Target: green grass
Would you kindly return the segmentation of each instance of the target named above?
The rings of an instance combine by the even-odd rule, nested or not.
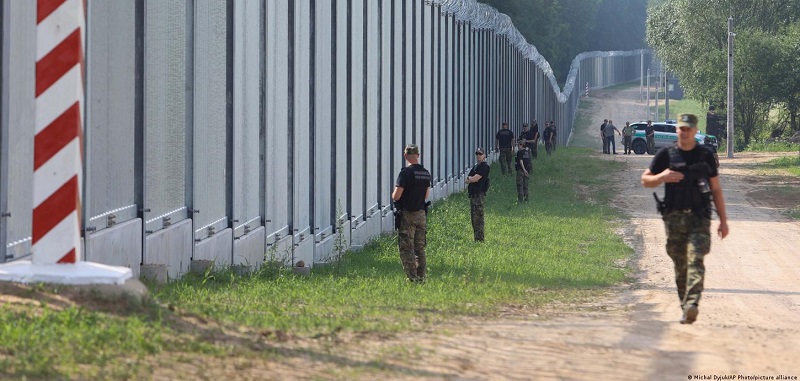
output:
[[[789,156],[778,158],[762,164],[757,165],[762,168],[772,170],[785,171],[794,176],[800,177],[800,154],[796,156]]]
[[[640,86],[640,80],[636,79],[636,80],[620,83],[606,87],[603,88],[602,91],[614,91],[623,90]],[[591,96],[592,90],[590,90],[590,98]]]
[[[800,177],[800,154],[796,156],[788,156],[775,159],[765,163],[759,164],[756,166],[764,171],[765,174],[772,175],[784,175],[788,173],[791,176]],[[795,185],[787,185],[785,186],[770,186],[770,190],[773,192],[782,193],[785,195],[797,195],[797,190]],[[800,205],[787,210],[786,215],[795,220],[800,220]]]
[[[552,157],[543,152],[534,163],[530,203],[517,204],[513,177],[502,177],[497,163],[491,167],[492,187],[487,195],[486,243],[473,243],[468,200],[463,192],[436,203],[429,216],[428,245],[428,280],[424,285],[405,282],[394,235],[379,237],[358,252],[347,252],[339,264],[313,268],[311,276],[295,276],[289,271],[266,266],[251,276],[238,276],[229,270],[190,276],[166,285],[151,285],[151,293],[158,302],[127,307],[122,314],[79,308],[57,310],[35,305],[0,308],[0,378],[21,377],[48,379],[99,379],[144,378],[153,370],[146,359],[174,354],[193,353],[220,356],[273,356],[277,354],[227,335],[225,327],[236,327],[234,331],[263,332],[261,340],[275,339],[280,333],[308,337],[326,337],[342,331],[382,333],[399,332],[421,328],[459,316],[491,316],[505,305],[537,306],[554,302],[571,303],[594,299],[625,279],[629,270],[621,265],[633,252],[613,230],[621,224],[621,215],[606,205],[612,193],[604,179],[622,164],[590,159],[590,150],[559,147]],[[187,317],[209,322],[214,328],[185,323]]]
[[[769,142],[757,141],[753,141],[747,146],[746,151],[751,152],[800,152],[800,144],[783,141],[775,141]]]
[[[705,133],[706,129],[706,119],[707,111],[700,102],[687,98],[681,100],[669,99],[670,112],[669,119],[677,120],[677,116],[684,113],[688,113],[696,115],[698,118],[698,131]],[[659,102],[659,115],[664,116],[666,111],[664,103],[663,95],[662,93]]]

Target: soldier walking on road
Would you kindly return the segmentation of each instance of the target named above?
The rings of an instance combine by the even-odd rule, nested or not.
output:
[[[513,158],[512,152],[514,144],[514,134],[510,129],[509,131],[508,123],[502,122],[502,128],[496,133],[496,144],[495,149],[500,151],[500,162],[503,175],[511,175],[511,166]]]
[[[516,155],[515,165],[516,173],[516,180],[518,200],[519,203],[526,202],[528,201],[529,193],[529,184],[530,174],[532,170],[531,158],[530,151],[528,150],[524,141],[519,141],[519,148]]]
[[[395,210],[400,213],[400,223],[398,227],[398,242],[400,259],[409,281],[414,282],[424,282],[426,274],[426,257],[425,253],[427,224],[426,217],[427,206],[426,201],[430,195],[431,174],[419,162],[420,153],[418,146],[409,143],[404,150],[404,157],[408,164],[398,175],[392,197],[395,204]]]
[[[477,163],[470,171],[465,181],[468,186],[468,193],[470,200],[471,218],[475,242],[484,242],[484,215],[485,195],[488,188],[490,167],[485,161],[485,153],[483,148],[477,148],[475,152]]]
[[[699,303],[704,284],[704,256],[710,252],[710,243],[711,203],[713,202],[720,220],[717,232],[720,238],[725,238],[729,232],[723,193],[713,155],[706,147],[696,144],[695,137],[697,130],[697,116],[690,114],[680,114],[678,122],[678,140],[675,146],[663,148],[657,152],[650,165],[641,176],[642,185],[650,189],[665,183],[665,198],[662,203],[654,192],[666,229],[667,240],[666,249],[674,264],[676,286],[683,313],[680,324],[691,324],[697,319]]]

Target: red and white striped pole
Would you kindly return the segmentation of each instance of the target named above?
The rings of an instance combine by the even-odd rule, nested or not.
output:
[[[37,0],[37,29],[35,92],[35,121],[33,203],[32,264],[76,263],[81,257],[80,231],[81,225],[83,112],[84,96],[84,53],[85,7],[84,0]]]
[[[23,260],[0,264],[0,281],[31,283],[38,282],[68,284],[122,284],[132,277],[131,268],[81,261],[81,218],[83,138],[84,62],[85,0],[37,0],[37,34],[35,80],[35,123],[34,146],[32,261]]]

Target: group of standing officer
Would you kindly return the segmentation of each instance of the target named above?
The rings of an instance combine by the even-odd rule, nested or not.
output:
[[[431,173],[419,163],[420,151],[418,145],[410,144],[404,148],[403,155],[408,165],[399,172],[391,198],[394,202],[395,223],[398,234],[399,255],[408,280],[412,282],[424,282],[426,274],[426,258],[427,208],[430,203]],[[504,175],[511,175],[512,156],[516,173],[518,202],[527,202],[529,198],[528,184],[532,173],[532,159],[538,156],[538,141],[540,137],[537,123],[534,119],[531,130],[526,123],[517,141],[518,147],[515,157],[513,153],[514,135],[505,121],[496,135],[496,148],[500,154],[501,169]],[[466,185],[469,198],[474,242],[484,242],[484,213],[486,194],[489,187],[489,177],[490,167],[486,160],[486,151],[480,147],[475,150],[476,163],[470,170],[464,181]],[[549,155],[553,151],[555,136],[555,125],[551,120],[545,130],[545,144]]]
[[[656,153],[650,165],[641,175],[641,184],[649,189],[665,184],[665,200],[661,201],[654,192],[665,225],[667,237],[666,250],[674,265],[676,287],[682,311],[681,324],[691,324],[698,318],[700,297],[703,290],[705,269],[704,258],[710,251],[710,223],[713,203],[720,220],[717,230],[719,236],[724,239],[729,233],[725,203],[713,154],[706,148],[697,144],[694,138],[697,131],[697,116],[690,114],[681,114],[677,123],[678,139],[674,146],[663,148]],[[399,254],[408,280],[412,282],[424,282],[426,273],[426,216],[432,176],[419,162],[419,147],[410,143],[404,150],[404,157],[408,165],[400,171],[392,196],[398,216],[397,220]],[[465,179],[468,189],[474,238],[478,242],[484,241],[484,208],[490,170],[484,149],[478,147],[475,152],[476,162]],[[538,127],[531,134],[525,125],[519,140],[516,160],[518,201],[525,202],[528,198],[528,182],[532,169],[530,143],[536,144]],[[501,159],[511,155],[511,148],[505,144],[514,140],[506,122],[496,136],[501,149]],[[613,130],[619,132],[608,119],[601,132],[611,131],[611,144],[606,153],[613,152]],[[501,161],[502,174],[510,173],[510,163]],[[627,138],[630,126],[627,122],[623,132]],[[625,139],[625,154],[629,153],[629,140]]]
[[[600,138],[602,142],[603,150],[603,154],[617,154],[614,136],[615,132],[623,137],[624,153],[625,155],[633,153],[631,145],[633,136],[635,132],[634,127],[630,125],[630,122],[626,122],[621,132],[613,125],[613,121],[609,119],[605,119],[600,126]],[[655,131],[651,120],[648,120],[645,129],[645,134],[647,145],[647,154],[655,154]]]

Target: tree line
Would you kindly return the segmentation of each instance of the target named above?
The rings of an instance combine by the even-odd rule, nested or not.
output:
[[[576,55],[588,51],[632,50],[646,48],[644,22],[647,12],[646,0],[478,0],[510,16],[515,26],[530,44],[534,45],[550,64],[555,76],[559,82],[564,83],[572,62]]]
[[[800,130],[800,13],[800,2],[793,0],[756,1],[752,0],[654,0],[648,10],[646,28],[647,41],[669,70],[677,76],[687,96],[715,106],[719,115],[726,116],[728,44],[727,18],[732,17],[734,26],[734,115],[736,130],[735,142],[738,148],[746,147],[755,138],[790,136]]]

